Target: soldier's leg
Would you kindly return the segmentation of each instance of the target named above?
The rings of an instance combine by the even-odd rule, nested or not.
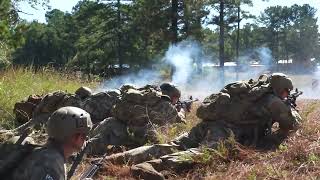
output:
[[[99,123],[99,124],[92,132],[90,136],[90,137],[94,139],[92,141],[89,145],[89,153],[92,154],[104,154],[107,150],[107,146],[110,145],[126,145],[129,137],[128,134],[126,125],[120,121],[115,119],[116,118],[108,118],[103,121]]]
[[[143,146],[120,153],[113,154],[109,156],[106,157],[105,160],[114,164],[135,164],[140,163],[151,160],[151,159],[155,159],[159,158],[164,155],[173,153],[173,152],[177,151],[176,147],[172,145],[166,144],[154,144],[156,145],[147,146]]]
[[[173,140],[172,143],[177,145],[180,146],[180,149],[185,149],[198,147],[205,136],[207,131],[207,124],[209,123],[202,121],[204,122],[201,122],[191,129],[190,132],[186,133],[183,134]]]
[[[158,159],[153,160],[142,163],[132,166],[132,172],[134,176],[145,179],[148,177],[152,177],[154,179],[163,179],[164,177],[162,173],[161,175],[161,171],[169,170],[171,171],[178,172],[184,170],[191,169],[195,164],[194,160],[195,156],[203,154],[196,148],[192,148],[185,151],[182,151],[163,156]]]
[[[220,142],[224,141],[230,137],[234,132],[230,129],[227,128],[223,125],[217,122],[213,121],[207,123],[207,130],[205,135],[203,139],[202,140],[201,144],[207,147],[215,149],[218,145]]]
[[[188,133],[183,134],[172,141],[173,144],[179,145],[181,149],[186,149],[199,147],[199,145],[205,145],[211,148],[216,148],[217,145],[219,141],[222,141],[226,139],[230,136],[231,132],[231,130],[226,128],[221,124],[215,121],[202,121],[190,130],[190,132]]]

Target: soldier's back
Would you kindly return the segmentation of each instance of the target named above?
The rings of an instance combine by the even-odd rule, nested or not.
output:
[[[62,151],[61,151],[57,148],[53,146],[47,146],[45,147],[39,148],[37,149],[30,155],[17,167],[13,173],[13,179],[16,180],[34,180],[38,179],[53,180],[64,180],[66,179],[65,174],[65,160]]]

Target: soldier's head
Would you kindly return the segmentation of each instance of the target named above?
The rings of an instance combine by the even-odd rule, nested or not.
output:
[[[83,87],[78,88],[75,92],[75,94],[81,98],[82,99],[84,99],[92,95],[92,90],[90,88],[82,86]]]
[[[171,83],[164,83],[160,85],[160,88],[163,94],[169,96],[171,100],[172,103],[175,104],[176,104],[179,99],[181,95],[181,92],[180,91],[176,86]]]
[[[285,98],[289,95],[291,90],[293,90],[293,84],[291,79],[286,75],[282,73],[273,73],[269,78],[270,83],[273,90],[276,95],[281,98]]]
[[[50,139],[62,146],[64,150],[68,149],[68,151],[72,153],[80,150],[84,143],[88,134],[92,127],[92,122],[89,113],[88,113],[82,109],[76,107],[66,106],[68,107],[63,107],[55,111],[50,117],[47,123],[47,132]]]

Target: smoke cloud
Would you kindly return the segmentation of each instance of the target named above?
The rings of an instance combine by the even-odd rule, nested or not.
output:
[[[96,92],[118,89],[120,87],[125,84],[129,84],[139,87],[143,86],[147,84],[158,84],[163,81],[163,80],[159,72],[151,70],[140,70],[139,72],[133,73],[128,74],[112,78],[103,82],[96,90]]]
[[[210,94],[218,92],[226,84],[239,80],[257,79],[262,74],[271,74],[272,72],[271,68],[273,63],[273,57],[270,49],[263,47],[254,49],[239,57],[238,61],[238,68],[236,63],[232,62],[226,62],[223,73],[218,64],[212,62],[219,62],[214,53],[209,55],[205,53],[200,43],[190,40],[185,40],[175,45],[171,45],[165,54],[161,62],[169,64],[173,66],[174,71],[172,75],[171,82],[177,85],[182,91],[182,98],[186,98],[191,95],[196,98],[203,99]],[[165,81],[170,81],[162,76],[159,69],[146,69],[138,72],[116,77],[106,81],[96,90],[98,91],[102,91],[119,88],[122,84],[131,84],[140,87],[149,84],[156,84],[158,85]],[[304,92],[304,98],[319,98],[312,87],[312,79],[320,79],[320,71],[315,74],[309,75],[304,75],[288,74],[293,80],[295,86]],[[222,78],[222,72],[223,74],[224,78]]]

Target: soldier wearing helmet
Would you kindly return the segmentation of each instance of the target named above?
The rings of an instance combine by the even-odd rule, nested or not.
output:
[[[85,111],[79,108],[75,107],[67,106],[69,107],[63,107],[55,111],[50,117],[47,123],[47,132],[49,137],[45,146],[34,150],[31,155],[26,158],[13,174],[13,179],[23,180],[34,179],[57,180],[66,180],[66,174],[65,163],[67,158],[74,153],[80,151],[92,126],[90,115]]]
[[[181,96],[181,92],[178,88],[178,87],[171,83],[166,83],[168,82],[160,84],[160,87],[162,94],[169,97],[170,101],[173,105],[176,105],[180,98]],[[178,108],[177,111],[178,111],[177,122],[181,122],[186,123],[186,119],[185,121],[186,115],[185,110],[182,108]],[[174,106],[176,107],[178,106]]]
[[[170,83],[164,83],[160,85],[160,89],[161,89],[163,95],[165,95],[169,97],[172,103],[172,104],[176,104],[178,101],[181,95],[181,92],[180,91],[174,84]]]
[[[274,94],[278,96],[279,98],[284,99],[289,95],[291,90],[293,90],[293,84],[291,79],[286,75],[282,73],[273,73],[269,78],[270,84],[273,90]]]
[[[169,144],[148,146],[142,147],[110,156],[105,158],[112,162],[124,162],[123,159],[128,159],[137,164],[132,167],[133,172],[137,177],[142,178],[153,177],[159,179],[164,179],[164,177],[160,172],[169,169],[174,171],[176,170],[180,171],[182,167],[189,167],[193,162],[189,159],[194,159],[203,153],[201,146],[208,148],[218,148],[223,141],[229,145],[230,140],[234,140],[243,145],[248,146],[268,149],[277,147],[287,136],[291,130],[295,130],[298,126],[301,118],[297,111],[284,102],[285,99],[293,88],[292,80],[284,74],[277,73],[273,74],[261,84],[254,87],[256,92],[260,92],[258,98],[250,103],[243,98],[237,106],[231,106],[223,112],[231,114],[240,109],[239,105],[244,106],[244,102],[249,104],[238,116],[222,116],[225,118],[215,118],[219,116],[211,113],[220,107],[213,106],[212,102],[219,96],[223,98],[220,104],[232,103],[230,95],[226,93],[212,94],[204,100],[209,103],[200,106],[211,108],[205,113],[209,114],[207,117],[196,115],[203,120],[195,126],[187,133],[181,135],[175,139]],[[279,129],[272,132],[272,126],[276,121],[279,125]],[[251,94],[245,98],[252,98]],[[186,156],[191,158],[183,160]],[[161,157],[155,160],[154,157]],[[242,90],[246,86],[241,86]],[[222,91],[227,92],[224,88]],[[236,100],[233,105],[236,105]],[[148,156],[143,155],[148,154]]]

